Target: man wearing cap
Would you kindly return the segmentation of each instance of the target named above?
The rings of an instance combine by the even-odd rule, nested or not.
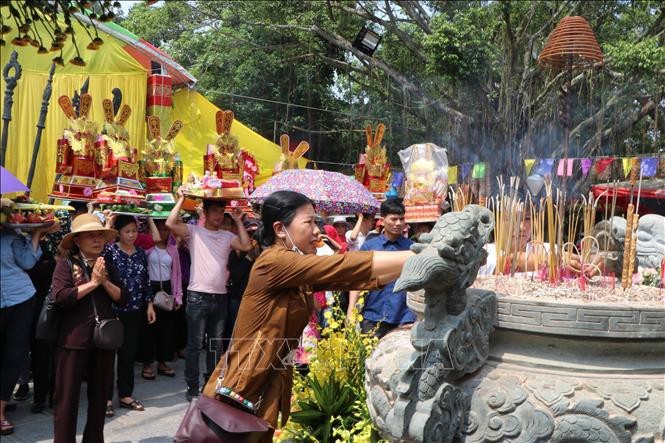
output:
[[[186,395],[188,401],[199,395],[199,356],[204,336],[208,336],[207,363],[207,375],[211,374],[221,353],[224,328],[229,311],[229,299],[227,292],[228,272],[227,268],[228,258],[231,250],[248,251],[252,249],[252,243],[242,221],[243,212],[238,209],[234,210],[232,217],[238,229],[238,236],[222,229],[226,204],[224,200],[203,199],[203,208],[205,222],[203,226],[182,223],[179,219],[179,213],[184,200],[182,189],[178,189],[178,202],[167,217],[166,226],[175,235],[185,239],[191,253],[190,282],[188,288],[186,313],[187,323],[187,340],[185,366],[185,379],[188,387]]]

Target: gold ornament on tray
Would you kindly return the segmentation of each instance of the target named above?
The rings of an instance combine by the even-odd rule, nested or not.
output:
[[[237,137],[230,134],[231,127],[234,119],[234,113],[229,110],[223,111],[221,110],[216,112],[216,129],[218,136],[215,145],[217,149],[213,154],[216,161],[222,171],[232,171],[238,174],[240,170],[241,162],[241,151]],[[212,172],[212,168],[207,170]],[[225,172],[224,176],[229,176]]]
[[[385,193],[388,187],[388,180],[390,173],[390,167],[385,146],[381,145],[385,131],[385,124],[379,124],[376,129],[376,133],[373,132],[371,125],[367,125],[366,130],[367,144],[365,150],[365,167],[369,180],[369,191],[375,193]]]
[[[132,158],[132,153],[129,144],[129,134],[127,130],[124,126],[132,112],[131,107],[126,104],[121,107],[118,113],[114,112],[114,105],[111,99],[104,99],[102,103],[105,120],[102,130],[102,138],[107,144],[113,153],[115,157],[119,157]]]
[[[77,156],[90,157],[92,154],[93,147],[98,135],[99,128],[97,123],[88,119],[92,98],[90,94],[85,93],[80,95],[80,106],[78,116],[76,113],[70,98],[64,95],[59,97],[58,102],[61,108],[69,120],[69,128],[64,130],[64,138],[67,140],[72,151]]]
[[[280,156],[280,163],[277,164],[274,171],[275,173],[290,169],[299,169],[298,161],[306,154],[310,147],[309,143],[302,141],[299,143],[294,151],[290,151],[290,137],[286,134],[282,134],[280,137],[280,142],[282,153]]]
[[[148,116],[148,127],[150,138],[147,142],[146,149],[142,152],[145,160],[144,168],[145,166],[146,175],[150,176],[157,175],[164,176],[169,175],[171,170],[173,169],[175,152],[174,147],[174,139],[183,127],[183,123],[179,120],[175,120],[172,124],[165,138],[161,138],[161,126],[159,116]]]

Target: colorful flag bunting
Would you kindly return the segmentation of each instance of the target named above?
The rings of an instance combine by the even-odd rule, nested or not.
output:
[[[457,184],[458,180],[457,181],[458,171],[458,166],[454,165],[450,165],[452,166],[448,166],[448,185]]]
[[[525,171],[525,175],[528,176],[529,175],[534,164],[536,160],[537,159],[525,159],[524,161]]]
[[[622,160],[622,164],[624,175],[624,177],[628,177],[630,173],[632,164],[632,159],[628,157],[624,157],[620,160]]]
[[[538,163],[535,167],[534,174],[540,175],[544,177],[550,175],[551,175],[554,163],[554,159],[540,159]]]
[[[654,157],[648,158],[643,158],[641,162],[641,173],[643,177],[651,177],[655,176],[657,171],[658,165],[658,159]]]
[[[474,164],[472,174],[472,178],[475,179],[481,179],[485,177],[486,167],[486,163],[482,162]]]
[[[613,162],[614,158],[610,158],[606,157],[605,158],[601,158],[597,159],[595,166],[596,171],[599,175],[600,174],[605,171],[606,168]]]
[[[463,163],[461,166],[461,179],[464,180],[467,178],[471,170],[472,164],[470,163]]]
[[[557,175],[560,176],[566,175],[567,176],[572,176],[573,170],[574,159],[561,159],[559,162],[557,170]]]
[[[589,158],[582,158],[580,164],[583,175],[583,177],[586,177],[592,165],[592,160]]]

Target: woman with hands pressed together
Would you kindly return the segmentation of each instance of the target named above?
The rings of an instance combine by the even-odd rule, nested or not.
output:
[[[121,407],[136,411],[143,411],[144,407],[139,401],[133,398],[134,382],[134,363],[137,356],[140,334],[145,315],[150,324],[155,322],[156,314],[152,303],[154,296],[150,282],[148,271],[148,265],[145,251],[135,245],[138,234],[137,223],[135,217],[124,215],[110,216],[110,222],[118,234],[118,241],[107,244],[103,254],[106,261],[111,263],[119,270],[123,284],[127,290],[129,297],[126,306],[115,306],[114,310],[123,325],[124,337],[122,345],[117,351],[117,386],[119,403]],[[112,389],[109,389],[109,395],[107,407],[107,416],[113,415],[112,402]]]
[[[121,282],[119,273],[115,266],[104,259],[102,254],[105,244],[115,238],[116,231],[104,227],[94,214],[81,214],[73,220],[71,232],[59,243],[65,257],[58,258],[52,280],[52,296],[60,307],[60,327],[57,341],[54,402],[54,443],[72,443],[76,441],[77,420],[81,383],[85,373],[87,377],[87,389],[88,403],[87,420],[83,435],[83,443],[102,442],[106,402],[113,375],[114,351],[96,348],[93,341],[95,322],[95,306],[101,319],[113,317],[112,303],[122,307],[127,301],[128,295]]]
[[[248,285],[243,297],[229,351],[222,357],[203,391],[203,395],[232,403],[238,407],[251,410],[270,424],[272,429],[257,437],[260,441],[271,442],[280,411],[283,425],[289,418],[292,381],[292,365],[284,366],[298,346],[298,342],[314,308],[313,291],[330,290],[371,289],[395,280],[399,275],[404,263],[413,253],[409,251],[394,252],[372,251],[322,256],[316,256],[320,235],[313,202],[304,195],[289,191],[278,191],[268,197],[262,207],[261,245],[264,249],[252,268]]]

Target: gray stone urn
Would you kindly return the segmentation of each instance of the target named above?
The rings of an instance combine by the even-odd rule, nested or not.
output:
[[[521,443],[542,442],[575,443],[592,442],[625,443],[665,442],[665,306],[606,305],[584,302],[547,302],[536,299],[506,297],[490,291],[468,288],[475,278],[477,246],[485,230],[483,209],[470,208],[463,213],[448,213],[435,224],[432,235],[414,249],[418,254],[408,262],[395,288],[408,290],[408,305],[420,318],[411,330],[397,330],[384,337],[366,364],[366,386],[368,407],[375,425],[383,437],[391,441],[416,442],[504,442]]]
[[[457,422],[443,419],[440,434],[407,435],[397,439],[384,431],[384,436],[394,441],[513,442],[607,442],[628,443],[665,442],[665,310],[662,306],[636,307],[581,303],[560,303],[505,297],[498,294],[496,298],[497,318],[495,330],[490,334],[488,357],[480,369],[454,381],[465,400],[458,405],[463,411],[453,409],[443,416],[463,416],[458,428],[450,427]],[[378,386],[387,388],[386,398],[393,396],[390,379],[400,372],[403,365],[414,351],[409,331],[398,331],[385,337],[367,364],[368,402],[373,417],[380,416],[374,404]],[[421,291],[408,294],[408,305],[423,319],[424,297]],[[494,298],[494,293],[486,293],[486,297]]]

